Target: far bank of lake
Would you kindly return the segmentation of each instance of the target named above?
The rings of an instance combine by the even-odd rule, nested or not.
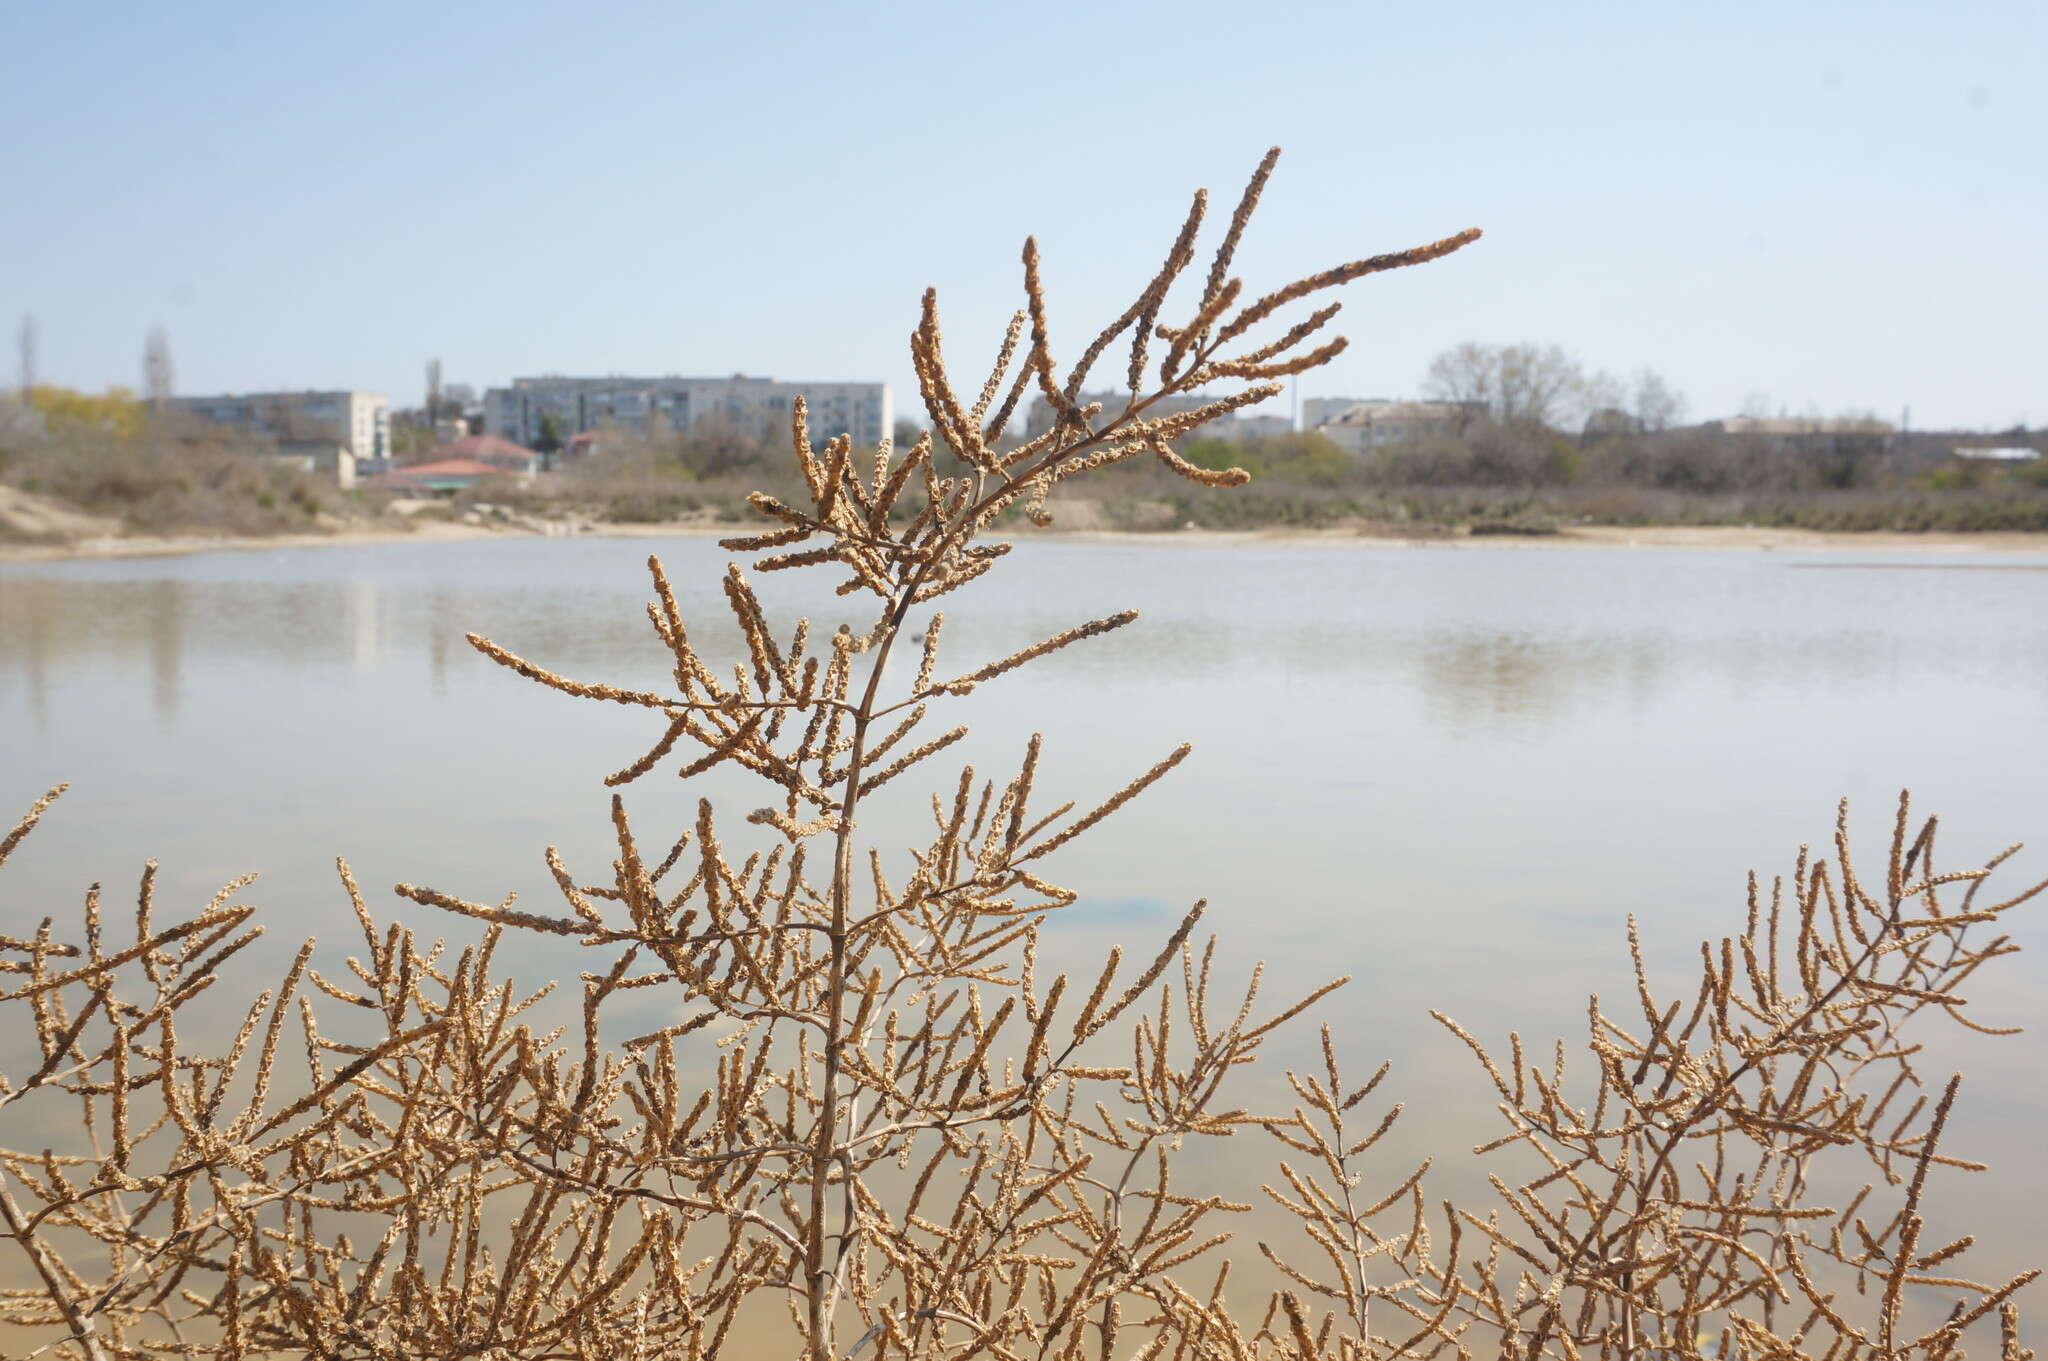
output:
[[[1361,546],[1499,549],[1586,547],[1710,550],[1775,550],[1946,555],[2037,555],[2048,562],[2048,532],[1855,532],[1717,525],[1571,526],[1546,534],[1389,533],[1361,528],[1238,530],[1192,528],[1141,532],[1055,526],[1045,531],[1022,526],[1010,535],[1015,541],[1042,540],[1188,547],[1234,545],[1287,546]],[[639,524],[561,522],[539,527],[483,520],[434,520],[377,527],[356,526],[328,532],[246,537],[105,535],[52,543],[0,543],[0,563],[32,563],[104,558],[151,557],[200,553],[560,537],[595,539],[715,538],[757,532],[755,523],[700,520]]]

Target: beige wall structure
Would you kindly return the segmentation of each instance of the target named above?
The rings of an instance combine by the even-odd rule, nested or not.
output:
[[[1476,414],[1470,404],[1435,402],[1374,400],[1358,402],[1313,428],[1352,455],[1363,455],[1385,446],[1428,434],[1454,431]]]
[[[273,438],[281,446],[331,443],[345,448],[356,460],[388,457],[390,445],[389,400],[381,394],[350,390],[310,391],[281,392],[169,398],[168,407],[217,425]]]

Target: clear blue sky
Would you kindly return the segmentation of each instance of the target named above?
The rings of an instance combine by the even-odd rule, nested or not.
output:
[[[1708,417],[1764,394],[1773,410],[1912,409],[1915,427],[2048,423],[2048,6],[2033,0],[1891,3],[1250,4],[314,5],[0,5],[0,323],[35,316],[45,382],[135,385],[147,328],[169,328],[181,391],[360,386],[416,403],[427,356],[480,389],[526,373],[667,372],[890,380],[901,408],[916,403],[903,343],[922,287],[937,284],[960,368],[992,346],[1015,297],[1017,244],[1035,230],[1047,253],[1055,332],[1070,354],[1150,270],[1197,184],[1228,200],[1267,144],[1288,149],[1242,263],[1251,286],[1480,224],[1487,239],[1456,258],[1347,289],[1348,355],[1301,387],[1304,395],[1413,393],[1430,355],[1459,340],[1559,342],[1595,368],[1660,370]]]

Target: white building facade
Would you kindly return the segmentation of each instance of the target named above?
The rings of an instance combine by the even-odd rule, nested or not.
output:
[[[1380,448],[1427,435],[1454,432],[1480,414],[1473,403],[1370,400],[1358,402],[1312,428],[1352,455],[1362,455]]]
[[[763,440],[786,435],[795,398],[805,398],[810,434],[819,443],[841,433],[850,434],[857,445],[873,445],[893,430],[894,412],[888,384],[859,382],[780,382],[767,378],[735,375],[729,378],[635,377],[582,378],[552,377],[515,378],[510,387],[491,389],[484,396],[485,433],[532,447],[542,440],[544,423],[563,441],[576,434],[610,428],[683,431],[719,424]]]

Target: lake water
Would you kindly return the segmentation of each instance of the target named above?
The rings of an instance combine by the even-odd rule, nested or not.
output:
[[[2011,888],[2048,868],[2048,560],[1960,553],[1696,551],[1516,546],[1478,547],[1030,542],[980,585],[947,599],[946,656],[958,670],[1125,605],[1144,611],[1140,624],[984,687],[958,711],[978,726],[967,759],[1006,772],[1030,731],[1048,734],[1041,790],[1087,802],[1190,739],[1195,759],[1057,861],[1055,877],[1087,895],[1067,916],[1063,948],[1144,947],[1204,895],[1232,959],[1267,958],[1284,985],[1350,972],[1357,980],[1324,1008],[1363,1072],[1391,1057],[1409,1148],[1493,1137],[1490,1088],[1423,1010],[1439,1006],[1482,1034],[1582,1037],[1585,993],[1629,990],[1622,918],[1638,915],[1652,959],[1683,985],[1696,939],[1740,929],[1745,870],[1786,870],[1800,841],[1827,842],[1840,796],[1875,866],[1900,788],[1944,818],[1944,862],[1957,868],[2019,839],[2039,840],[2003,877]],[[479,900],[516,890],[539,911],[554,911],[541,851],[550,842],[598,878],[610,857],[602,777],[645,750],[659,718],[556,696],[486,662],[462,641],[474,629],[563,674],[661,688],[666,658],[641,617],[647,552],[660,552],[712,651],[735,647],[715,585],[727,555],[710,540],[505,539],[0,566],[0,804],[15,810],[61,779],[73,790],[0,875],[0,931],[23,935],[41,914],[72,914],[87,882],[130,883],[145,857],[159,857],[166,900],[202,904],[220,882],[249,868],[277,938],[319,933],[345,945],[353,927],[331,863],[345,854],[368,889],[406,879]],[[1992,1246],[1983,1275],[2028,1256],[2048,1181],[2036,1147],[2048,1120],[2046,903],[2014,924],[2029,952],[1973,981],[1977,1019],[2032,1028],[2019,1040],[1936,1041],[1934,1064],[1966,1063],[1970,1076],[1952,1146],[1998,1168],[1957,1188],[1949,1201]],[[681,826],[698,795],[662,771],[631,788],[640,827]],[[829,628],[839,602],[791,574],[762,581],[771,604],[807,607]],[[577,962],[552,940],[522,942],[511,958],[522,978],[572,971]],[[915,811],[908,787],[871,825],[886,843]],[[710,785],[734,814],[763,802],[758,790]]]

